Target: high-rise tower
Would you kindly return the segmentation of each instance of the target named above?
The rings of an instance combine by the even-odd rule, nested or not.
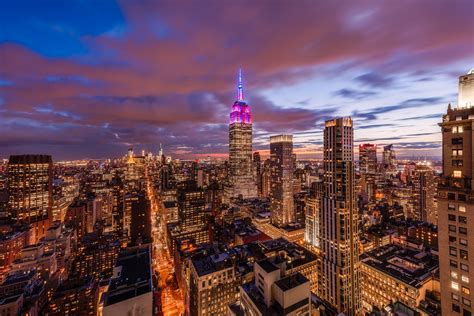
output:
[[[295,215],[293,191],[293,174],[295,169],[293,151],[293,139],[292,135],[278,135],[270,137],[270,186],[271,184],[270,196],[272,217],[272,223],[277,226],[285,226],[285,225],[295,221]]]
[[[441,124],[442,134],[443,173],[438,186],[438,224],[441,297],[442,315],[472,315],[474,303],[474,266],[473,262],[474,250],[474,231],[473,227],[474,221],[474,160],[473,156],[474,138],[474,89],[474,72],[472,71],[466,75],[460,76],[459,95],[459,103],[457,108],[452,109],[450,104]]]
[[[358,252],[359,235],[358,230],[358,217],[354,184],[353,124],[350,116],[326,121],[324,133],[324,172],[323,191],[321,199],[320,232],[320,244],[322,255],[322,266],[320,270],[319,281],[320,295],[326,300],[336,307],[338,312],[342,312],[346,315],[357,315],[361,314],[360,273],[360,266]]]
[[[237,99],[234,103],[230,114],[229,133],[229,162],[230,166],[229,171],[230,175],[229,180],[229,184],[226,189],[226,196],[228,199],[237,197],[250,198],[257,196],[257,192],[256,183],[253,176],[252,159],[252,123],[250,106],[244,101],[242,75],[240,70],[237,91]]]
[[[52,160],[51,156],[45,155],[14,155],[10,157],[8,167],[8,184],[9,198],[8,205],[10,218],[14,221],[20,223],[31,223],[37,240],[44,236],[52,220],[52,181],[53,175]]]

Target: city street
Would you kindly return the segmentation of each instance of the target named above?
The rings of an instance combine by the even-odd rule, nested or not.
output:
[[[151,203],[152,232],[153,236],[153,269],[156,274],[159,275],[159,285],[161,289],[162,301],[162,311],[165,316],[177,316],[184,315],[184,303],[180,291],[176,286],[176,282],[174,282],[174,269],[172,260],[166,242],[166,224],[165,219],[160,212],[161,210],[159,206],[159,197],[155,200],[152,187],[148,180],[147,190]]]

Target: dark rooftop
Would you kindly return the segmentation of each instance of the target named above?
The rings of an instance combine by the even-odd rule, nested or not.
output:
[[[258,264],[268,273],[270,273],[276,270],[279,270],[279,268],[272,263],[267,259],[265,259],[258,262]]]
[[[290,275],[275,282],[276,285],[283,291],[287,291],[303,284],[307,282],[309,282],[309,280],[300,273],[295,273],[297,274]]]

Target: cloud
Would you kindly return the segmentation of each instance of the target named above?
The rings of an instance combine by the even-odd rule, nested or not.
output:
[[[168,1],[122,2],[101,1],[100,8],[82,1],[56,7],[15,5],[5,9],[5,3],[0,8],[1,21],[14,22],[11,29],[0,31],[0,109],[2,117],[0,155],[7,155],[15,151],[34,151],[47,149],[60,158],[77,157],[82,146],[83,155],[99,157],[121,154],[127,144],[134,144],[153,150],[161,141],[170,151],[186,145],[193,153],[226,152],[228,112],[233,101],[236,70],[242,66],[251,85],[250,97],[257,142],[263,142],[270,133],[290,132],[312,137],[311,131],[321,128],[324,120],[341,112],[342,106],[323,106],[318,99],[317,86],[311,99],[295,95],[294,100],[269,99],[258,92],[292,85],[310,80],[323,69],[343,69],[327,73],[343,81],[349,73],[361,87],[380,88],[393,86],[401,74],[423,69],[425,78],[434,69],[448,68],[455,61],[471,60],[474,55],[471,44],[474,22],[470,15],[471,2],[435,2],[428,6],[424,3],[353,3],[342,6],[335,3],[303,1],[297,5],[283,2],[276,6],[248,1],[233,3],[209,0],[204,7],[201,3]],[[370,110],[359,110],[354,113],[355,118],[373,120],[381,114],[403,109],[423,107],[444,100],[429,98],[411,100]],[[340,89],[330,88],[343,98],[361,101],[374,96],[376,92],[362,89]]]

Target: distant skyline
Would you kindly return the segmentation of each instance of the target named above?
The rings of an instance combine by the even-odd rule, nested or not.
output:
[[[294,151],[301,159],[321,156],[324,120],[340,116],[353,116],[356,145],[367,142],[383,145],[394,144],[398,157],[441,157],[441,136],[439,124],[449,102],[456,106],[459,76],[474,67],[474,1],[356,1],[350,2],[282,1],[255,3],[251,1],[168,1],[119,2],[102,0],[98,1],[1,1],[0,7],[0,159],[13,154],[38,153],[51,154],[54,160],[117,157],[124,155],[129,147],[158,153],[161,142],[166,153],[178,158],[226,157],[227,153],[229,112],[236,96],[238,70],[242,67],[245,97],[253,113],[254,151],[269,152],[269,135],[294,134]]]

